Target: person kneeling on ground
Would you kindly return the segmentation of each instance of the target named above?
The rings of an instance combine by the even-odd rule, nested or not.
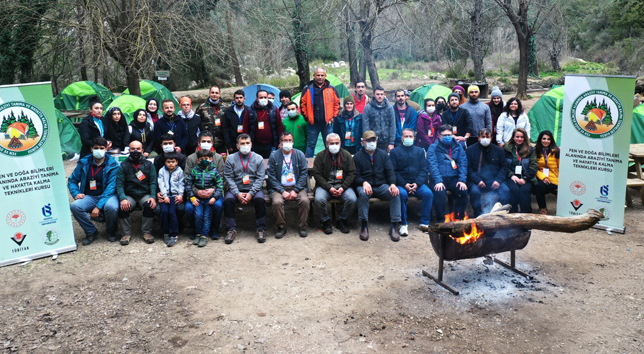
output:
[[[298,205],[299,223],[299,234],[302,238],[307,236],[308,218],[310,207],[307,191],[308,165],[306,158],[303,152],[294,148],[293,134],[287,131],[283,133],[280,139],[282,148],[273,152],[269,158],[267,176],[268,176],[267,187],[269,193],[272,199],[272,206],[277,226],[276,238],[280,239],[286,234],[286,226],[284,208],[284,201],[297,201]]]
[[[212,208],[221,208],[221,204],[215,202],[223,197],[223,181],[215,165],[212,161],[214,154],[210,149],[202,149],[197,152],[198,165],[193,168],[186,179],[186,187],[188,191],[189,199],[194,209],[195,229],[196,235],[194,243],[200,247],[206,246],[210,232],[210,228],[212,213]],[[205,198],[199,197],[199,191],[208,191]],[[213,214],[221,215],[220,211]],[[210,190],[214,191],[210,196]]]
[[[401,143],[403,144],[393,149],[390,156],[396,175],[396,183],[400,192],[401,204],[401,226],[399,232],[400,236],[408,236],[407,210],[407,202],[410,195],[422,200],[420,226],[425,227],[429,226],[433,197],[433,193],[426,184],[428,179],[429,168],[424,149],[414,145],[414,133],[412,129],[407,128],[402,131]]]
[[[266,203],[262,189],[265,176],[265,166],[264,161],[261,155],[251,152],[252,144],[250,136],[244,133],[238,136],[237,141],[237,146],[238,152],[231,155],[227,158],[224,168],[224,177],[228,190],[224,199],[224,215],[226,220],[227,234],[225,238],[225,244],[231,244],[237,236],[237,226],[235,218],[235,203],[238,201],[243,204],[249,204],[252,200],[255,208],[256,228],[257,239],[259,243],[265,242],[267,225],[266,216]]]
[[[132,141],[129,146],[129,157],[122,162],[117,172],[116,185],[116,192],[120,201],[119,222],[121,229],[122,237],[120,241],[121,245],[128,245],[131,239],[131,229],[130,216],[131,212],[137,205],[142,208],[142,229],[143,237],[146,243],[154,243],[154,238],[152,232],[154,210],[157,204],[155,198],[157,190],[157,173],[153,164],[143,157],[142,148],[142,144],[137,141]]]
[[[71,212],[87,236],[83,241],[83,245],[90,245],[99,234],[96,228],[86,213],[91,212],[92,217],[98,217],[101,209],[104,211],[107,235],[110,242],[114,242],[118,239],[115,234],[117,227],[118,200],[115,193],[116,175],[118,164],[106,151],[108,143],[105,138],[98,136],[93,139],[92,154],[86,156],[79,160],[76,167],[68,180],[68,188],[74,201],[70,206]]]
[[[159,172],[157,180],[159,191],[158,200],[160,207],[160,217],[162,225],[162,229],[164,234],[164,241],[168,247],[174,246],[178,240],[178,230],[177,205],[183,203],[183,197],[185,186],[184,174],[182,169],[178,165],[178,159],[175,152],[166,154],[165,165]]]
[[[389,235],[392,241],[397,242],[400,238],[396,224],[401,222],[400,209],[400,197],[398,188],[396,186],[396,175],[390,159],[386,151],[382,149],[377,148],[377,137],[374,131],[369,130],[364,132],[362,137],[363,149],[354,155],[354,160],[356,167],[356,177],[354,181],[358,192],[358,208],[359,220],[361,224],[360,239],[366,242],[369,238],[368,222],[369,202],[370,197],[374,197],[390,201],[390,226]]]
[[[490,211],[497,200],[504,205],[509,203],[510,199],[510,191],[505,183],[508,167],[505,159],[503,150],[495,144],[491,144],[492,134],[491,129],[484,128],[479,131],[479,142],[468,147],[466,151],[468,162],[468,176],[467,180],[470,193],[470,198],[475,217]]]

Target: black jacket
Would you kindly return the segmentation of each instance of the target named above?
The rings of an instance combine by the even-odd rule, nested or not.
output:
[[[242,134],[238,132],[238,125],[250,125],[251,117],[254,113],[249,107],[245,105],[241,115],[242,119],[240,119],[234,109],[235,105],[234,103],[225,110],[223,122],[222,121],[223,129],[223,133],[226,149],[228,150],[232,149],[234,153],[237,151],[236,142],[237,136]]]
[[[142,124],[134,120],[133,120],[128,127],[128,131],[129,135],[128,144],[133,141],[138,141],[142,143],[143,148],[144,152],[150,153],[154,148],[155,143],[153,130],[151,125],[147,121]]]
[[[468,147],[466,151],[468,162],[468,170],[467,185],[479,184],[482,180],[489,188],[494,182],[503,183],[508,173],[508,167],[503,149],[493,143],[486,147],[481,146],[479,142]]]
[[[119,149],[122,151],[129,142],[129,131],[127,123],[125,123],[125,116],[122,116],[118,123],[114,122],[111,118],[107,118],[104,122],[106,122],[105,127],[105,136],[104,136],[107,140],[112,142],[112,149]]]
[[[472,133],[473,127],[471,117],[469,113],[466,109],[459,108],[456,113],[452,112],[451,109],[447,109],[441,116],[442,125],[449,124],[457,127],[457,132],[453,135],[460,136],[465,136],[468,132],[472,135],[476,135],[473,131]]]
[[[153,163],[155,167],[155,169],[158,175],[159,170],[165,166],[165,160],[166,160],[164,151],[160,153],[162,154],[157,155],[154,159]],[[176,153],[177,155],[177,163],[180,168],[185,172],[186,170],[186,163],[187,159],[185,155],[182,153]]]
[[[195,150],[198,144],[199,140],[198,134],[204,131],[204,129],[201,118],[198,114],[194,113],[190,119],[184,117],[183,113],[181,110],[177,116],[181,117],[186,125],[188,137],[188,142],[185,153],[190,154]]]
[[[91,149],[93,144],[93,139],[96,137],[101,136],[100,130],[93,121],[93,116],[89,115],[82,120],[78,128],[79,134],[81,138],[82,146],[80,154],[81,158],[91,153]],[[105,118],[101,118],[103,124],[104,130],[106,126]]]
[[[117,171],[116,182],[116,191],[120,202],[128,196],[137,199],[149,194],[151,198],[156,198],[157,188],[157,173],[152,163],[146,159],[142,158],[139,162],[139,164],[134,164],[129,157],[123,161]],[[137,171],[141,171],[144,177],[140,180],[136,175]]]
[[[356,176],[354,182],[355,187],[360,186],[366,181],[374,188],[384,184],[396,184],[396,174],[387,152],[381,149],[376,149],[373,156],[373,165],[371,162],[369,154],[363,148],[353,156],[356,169]]]

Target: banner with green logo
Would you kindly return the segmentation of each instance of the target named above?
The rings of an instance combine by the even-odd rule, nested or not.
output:
[[[77,246],[75,242],[60,143],[50,83],[29,84],[0,86],[0,192],[2,203],[0,203],[0,214],[4,219],[4,224],[0,229],[0,266],[7,265],[75,250]]]
[[[601,211],[605,216],[596,227],[624,233],[624,211],[633,107],[635,77],[615,76],[594,76],[566,75],[564,94],[562,132],[560,145],[561,149],[558,193],[557,202],[557,216],[571,216],[583,214],[590,208]]]

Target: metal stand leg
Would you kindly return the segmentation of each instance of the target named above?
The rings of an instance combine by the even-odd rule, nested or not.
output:
[[[430,278],[437,284],[443,287],[455,295],[459,295],[459,291],[455,290],[442,281],[443,276],[444,264],[443,247],[444,249],[444,235],[440,235],[440,242],[441,246],[439,252],[439,264],[438,277],[435,277],[424,270],[422,272],[423,275]]]
[[[528,278],[531,280],[535,278],[534,277],[523,272],[515,268],[515,261],[516,257],[514,249],[512,252],[511,250],[511,259],[510,264],[508,264],[496,258],[494,258],[494,262],[518,274]]]

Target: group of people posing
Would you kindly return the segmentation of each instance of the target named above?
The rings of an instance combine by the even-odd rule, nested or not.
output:
[[[91,113],[79,126],[83,145],[82,156],[68,183],[74,201],[70,210],[87,235],[82,244],[89,245],[98,235],[90,217],[104,217],[108,239],[116,242],[117,218],[121,231],[120,244],[127,245],[131,238],[130,213],[138,207],[142,209],[142,234],[146,242],[155,242],[152,233],[153,219],[157,214],[161,221],[165,244],[169,246],[176,244],[184,215],[188,217],[195,245],[202,247],[211,239],[219,239],[220,218],[224,215],[227,245],[236,239],[236,203],[254,204],[256,237],[259,242],[267,240],[266,199],[270,200],[277,225],[276,238],[281,238],[287,233],[284,209],[286,200],[298,203],[298,235],[306,238],[310,205],[308,193],[310,172],[315,181],[314,203],[326,234],[334,232],[326,204],[332,199],[341,199],[344,205],[335,226],[343,233],[350,233],[349,219],[357,206],[361,240],[369,240],[369,199],[374,197],[390,202],[390,238],[395,241],[408,234],[407,201],[410,195],[422,200],[420,226],[427,226],[431,220],[442,221],[447,207],[447,190],[453,195],[455,219],[463,218],[469,195],[475,216],[490,210],[495,201],[512,205],[511,212],[531,213],[531,193],[536,194],[541,214],[547,213],[545,195],[556,191],[560,152],[550,131],[541,132],[535,146],[529,145],[530,125],[519,100],[514,97],[504,104],[500,90],[494,88],[488,105],[479,101],[479,87],[469,85],[467,92],[458,85],[447,98],[426,99],[422,108],[410,100],[408,91],[397,89],[393,106],[388,102],[383,87],[374,88],[372,97],[367,97],[365,82],[356,83],[355,92],[341,101],[322,68],[316,68],[313,80],[303,88],[300,106],[290,100],[290,93],[282,91],[279,97],[281,108],[277,108],[268,92],[259,90],[252,106],[246,106],[244,91],[235,91],[233,104],[227,107],[221,102],[219,87],[210,88],[208,100],[194,111],[189,97],[180,98],[181,109],[177,115],[172,100],[161,102],[162,115],[157,114],[158,102],[150,99],[146,110],[138,110],[129,126],[120,110],[114,106],[103,116],[100,102],[91,103]],[[310,171],[306,157],[313,157],[319,134],[325,140],[325,149],[316,155]],[[130,155],[119,165],[110,154],[110,150],[126,151]],[[263,183],[270,198],[264,198]]]

